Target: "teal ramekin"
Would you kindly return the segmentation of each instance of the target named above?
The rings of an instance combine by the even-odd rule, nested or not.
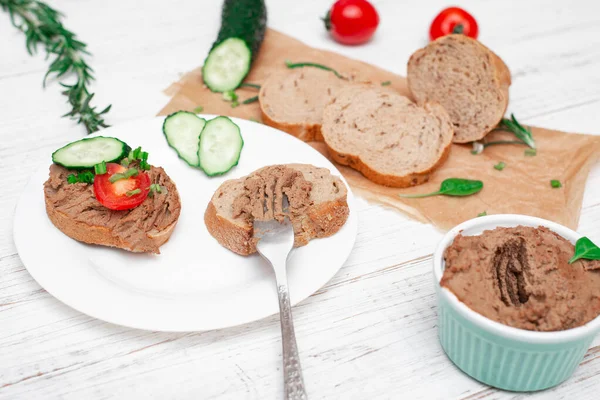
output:
[[[574,244],[581,235],[559,224],[543,219],[521,215],[503,214],[475,218],[459,225],[447,233],[438,246],[434,255],[434,280],[438,302],[438,327],[439,339],[444,350],[453,363],[471,377],[490,386],[511,391],[534,391],[546,389],[558,385],[569,378],[582,360],[596,335],[600,330],[600,316],[582,326],[568,330],[553,332],[542,332],[530,331],[507,326],[491,320],[474,311],[458,300],[456,296],[447,289],[439,286],[444,270],[444,251],[451,244],[458,233],[465,235],[478,235],[484,231],[498,227],[514,227],[519,225],[536,227],[544,226],[560,235]]]

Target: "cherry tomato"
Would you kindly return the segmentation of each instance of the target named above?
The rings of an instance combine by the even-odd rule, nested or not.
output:
[[[373,6],[366,0],[338,0],[333,5],[324,19],[326,28],[334,39],[342,44],[355,45],[367,42],[373,35],[379,23],[379,17],[377,12]]]
[[[109,178],[116,173],[124,173],[128,169],[116,163],[109,163],[107,166],[107,173],[95,176],[93,186],[96,199],[104,206],[112,210],[125,210],[134,208],[138,206],[145,200],[149,193],[149,188],[151,183],[149,175],[145,172],[140,170],[136,176],[118,180],[113,183],[110,182]],[[134,194],[130,193],[135,190],[140,189],[140,193]],[[126,195],[129,191],[130,195]]]
[[[478,26],[476,21],[473,16],[461,8],[455,7],[450,7],[441,11],[432,22],[430,29],[430,38],[432,41],[443,36],[454,33],[459,33],[470,37],[476,39],[478,35]]]

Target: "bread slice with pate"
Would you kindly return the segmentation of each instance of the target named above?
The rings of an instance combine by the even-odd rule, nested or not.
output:
[[[294,247],[306,245],[311,239],[327,237],[337,233],[345,223],[349,214],[347,199],[347,188],[341,179],[331,174],[329,170],[305,164],[287,164],[264,167],[245,177],[226,181],[217,189],[207,207],[204,219],[209,233],[223,246],[240,255],[247,255],[257,252],[253,229],[254,220],[280,220],[287,215],[293,224],[295,236]],[[284,194],[288,199],[289,207],[284,211],[282,203]]]

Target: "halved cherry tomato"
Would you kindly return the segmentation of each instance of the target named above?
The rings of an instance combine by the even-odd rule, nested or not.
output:
[[[472,38],[476,39],[478,35],[478,26],[476,21],[473,16],[461,8],[455,7],[450,7],[441,11],[432,22],[430,29],[430,38],[432,41],[438,38],[449,34],[456,33],[463,34]]]
[[[323,20],[327,29],[335,40],[343,44],[355,45],[367,42],[373,35],[379,23],[379,17],[377,12],[373,6],[366,0],[338,0],[333,5]]]
[[[109,179],[113,175],[117,173],[124,173],[128,169],[117,163],[107,163],[107,173],[95,176],[93,186],[96,199],[104,206],[112,210],[125,210],[134,208],[138,206],[148,197],[149,189],[151,183],[149,175],[140,169],[136,176],[125,179],[121,179],[111,183]],[[134,194],[130,193],[138,189],[140,189],[140,193]]]

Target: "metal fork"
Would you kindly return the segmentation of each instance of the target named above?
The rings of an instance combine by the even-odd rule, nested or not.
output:
[[[269,221],[254,221],[254,235],[258,239],[257,248],[260,255],[271,264],[275,273],[279,301],[283,351],[283,363],[285,398],[289,400],[306,400],[307,396],[304,385],[294,330],[287,279],[286,268],[287,259],[294,242],[294,233],[292,225],[287,215],[282,224],[275,220]],[[284,206],[288,203],[284,200]]]

